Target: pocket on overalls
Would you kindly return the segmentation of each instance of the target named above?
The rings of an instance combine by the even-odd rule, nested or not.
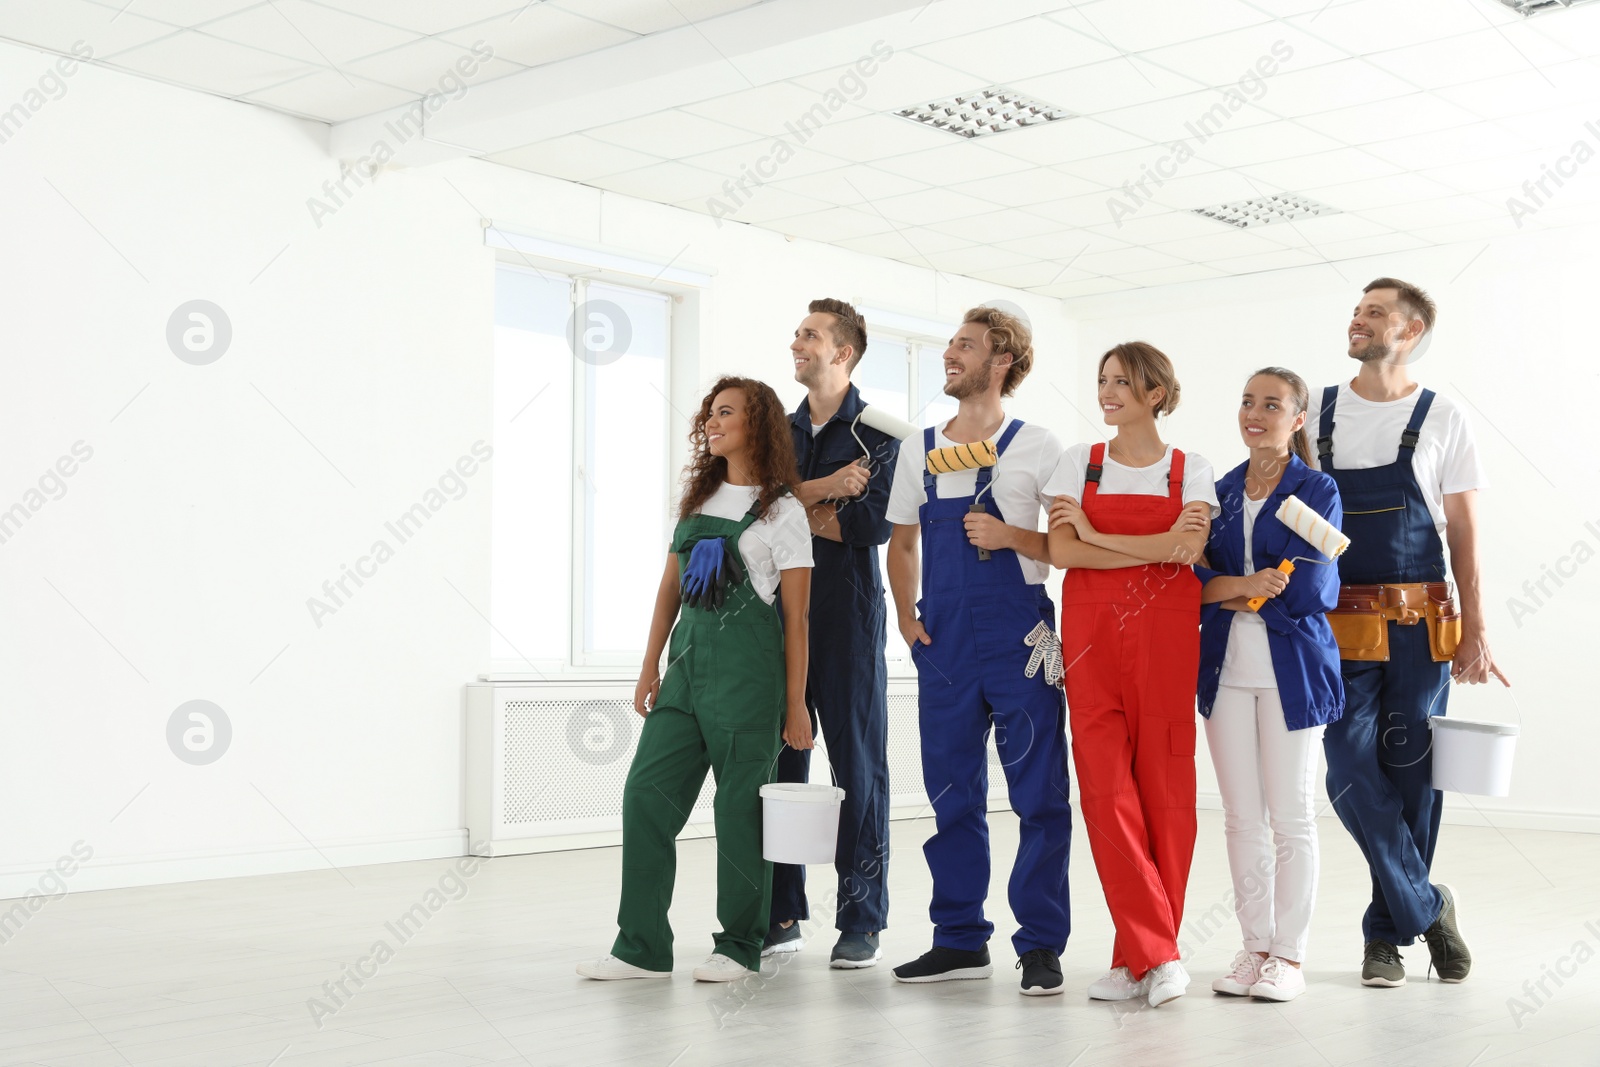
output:
[[[1196,768],[1195,764],[1197,729],[1196,723],[1191,719],[1187,721],[1174,721],[1169,724],[1170,758],[1168,780],[1168,807],[1194,809],[1196,802]]]

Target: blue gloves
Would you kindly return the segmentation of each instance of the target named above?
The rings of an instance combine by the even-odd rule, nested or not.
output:
[[[729,587],[743,580],[746,575],[735,554],[727,551],[725,538],[703,538],[692,546],[688,563],[680,578],[683,605],[715,611],[719,610],[725,601]]]

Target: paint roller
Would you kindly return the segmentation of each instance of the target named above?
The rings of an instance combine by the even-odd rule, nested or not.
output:
[[[1276,569],[1287,575],[1293,573],[1296,561],[1307,561],[1327,565],[1349,547],[1350,539],[1297,497],[1289,495],[1274,513],[1277,519],[1328,558],[1321,560],[1302,556],[1282,561]],[[1268,597],[1251,597],[1247,602],[1251,612],[1257,612]]]
[[[928,472],[936,475],[995,466],[998,460],[998,454],[992,439],[976,442],[959,444],[931,450],[926,455],[926,464]],[[969,513],[987,513],[986,505],[975,501],[969,508]],[[979,561],[988,561],[991,557],[989,549],[977,548]]]

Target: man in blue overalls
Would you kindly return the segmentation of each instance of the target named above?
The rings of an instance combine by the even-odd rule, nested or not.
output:
[[[1025,995],[1060,994],[1063,987],[1059,960],[1070,931],[1067,867],[1071,830],[1060,653],[1052,603],[1044,588],[1050,557],[1039,514],[1051,501],[1042,492],[1061,455],[1061,445],[1046,429],[1006,417],[1001,405],[1032,368],[1033,351],[1029,329],[1020,319],[1002,310],[982,306],[969,311],[944,356],[946,394],[959,401],[958,414],[946,424],[904,442],[887,515],[894,524],[887,560],[900,628],[918,668],[920,735],[925,786],[935,815],[936,831],[923,848],[934,880],[930,914],[935,926],[932,950],[893,971],[902,983],[986,978],[993,974],[987,944],[994,928],[983,912],[989,884],[987,738],[992,728],[1012,807],[1020,817],[1020,841],[1009,884],[1009,903],[1021,927],[1012,938]],[[920,540],[922,600],[916,599]]]
[[[835,864],[838,879],[836,921],[840,936],[830,956],[832,968],[870,968],[882,956],[878,940],[887,920],[888,804],[885,602],[877,549],[890,538],[885,511],[899,448],[898,439],[856,421],[866,405],[849,377],[867,348],[865,322],[850,304],[834,299],[813,300],[790,345],[797,379],[809,392],[791,417],[801,483],[795,492],[811,518],[814,564],[810,614],[811,651],[807,693],[815,733],[819,725],[831,768],[846,795],[841,810]],[[804,944],[798,920],[809,919],[804,866],[775,864],[770,927],[762,954],[797,951]],[[779,756],[777,781],[806,782],[809,772],[810,752],[784,747]]]
[[[1465,417],[1452,402],[1410,380],[1408,368],[1435,319],[1435,305],[1425,292],[1400,280],[1382,277],[1368,284],[1348,329],[1349,355],[1360,362],[1359,374],[1347,385],[1326,387],[1307,421],[1318,428],[1319,466],[1338,483],[1350,547],[1338,560],[1341,588],[1338,610],[1328,614],[1340,647],[1347,708],[1324,736],[1328,795],[1369,863],[1374,891],[1363,921],[1363,984],[1387,987],[1403,985],[1407,976],[1398,948],[1426,940],[1433,968],[1444,982],[1461,982],[1470,971],[1471,957],[1458,927],[1456,891],[1430,880],[1443,796],[1433,786],[1429,715],[1445,715],[1450,681],[1481,684],[1492,675],[1509,685],[1490,655],[1484,626],[1477,554],[1476,492],[1487,485]],[[1460,600],[1459,609],[1447,577],[1445,543]]]

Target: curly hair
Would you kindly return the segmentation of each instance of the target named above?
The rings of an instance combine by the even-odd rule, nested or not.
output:
[[[724,390],[737,389],[744,393],[749,480],[758,485],[757,518],[765,518],[773,504],[799,480],[789,416],[773,389],[761,381],[726,375],[718,380],[705,396],[693,420],[689,437],[692,456],[683,473],[683,492],[679,507],[680,518],[694,514],[727,479],[727,459],[710,453],[706,428],[716,396]]]
[[[1002,388],[1002,397],[1010,397],[1031,371],[1034,359],[1031,328],[1018,317],[1000,308],[981,305],[966,312],[962,324],[977,322],[985,327],[985,335],[995,355],[1007,354],[1012,357]]]

